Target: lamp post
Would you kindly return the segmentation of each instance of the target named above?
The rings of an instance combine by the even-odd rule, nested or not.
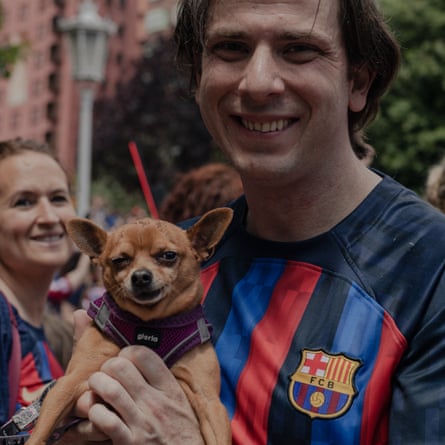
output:
[[[104,70],[107,54],[107,41],[110,34],[116,33],[116,25],[110,20],[100,17],[94,3],[90,0],[83,0],[79,7],[78,15],[73,18],[59,20],[58,25],[60,31],[68,34],[72,60],[72,74],[74,79],[79,81],[80,93],[79,121],[77,151],[77,171],[76,186],[77,212],[79,216],[85,217],[89,210],[90,206],[92,133],[94,91],[94,85],[104,80]]]

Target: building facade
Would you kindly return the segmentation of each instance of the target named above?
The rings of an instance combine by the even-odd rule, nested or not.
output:
[[[152,36],[173,28],[177,0],[0,0],[3,10],[3,22],[0,32],[0,46],[20,43],[24,45],[23,56],[14,64],[9,78],[0,78],[0,139],[6,139],[18,137],[31,138],[49,143],[56,151],[62,163],[71,174],[75,174],[77,145],[79,94],[77,82],[72,79],[71,70],[71,57],[66,36],[59,31],[58,22],[60,18],[71,18],[75,16],[82,1],[89,1],[95,3],[101,16],[113,20],[118,31],[109,38],[106,72],[104,82],[97,86],[96,97],[105,97],[112,98],[120,86],[129,81],[134,73],[135,64],[142,56],[146,45]]]

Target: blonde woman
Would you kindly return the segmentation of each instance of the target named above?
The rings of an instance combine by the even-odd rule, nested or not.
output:
[[[29,404],[42,393],[48,382],[62,375],[63,371],[50,348],[43,330],[43,321],[49,287],[55,273],[68,259],[72,252],[72,244],[66,233],[64,223],[76,214],[71,199],[67,175],[46,145],[32,141],[17,139],[0,142],[0,353],[0,424],[4,423],[15,409]],[[14,323],[16,323],[20,337],[19,342],[13,340],[15,332]],[[16,356],[19,349],[19,360],[10,368],[11,360]]]

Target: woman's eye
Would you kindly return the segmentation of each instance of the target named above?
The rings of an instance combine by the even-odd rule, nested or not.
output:
[[[55,203],[65,203],[69,201],[68,197],[66,195],[60,194],[61,195],[56,195],[52,197],[51,201]]]
[[[162,263],[168,264],[172,264],[176,262],[178,256],[176,252],[172,251],[166,251],[157,255],[157,260]]]
[[[33,201],[31,199],[27,198],[18,198],[14,203],[14,207],[29,207],[33,205]]]

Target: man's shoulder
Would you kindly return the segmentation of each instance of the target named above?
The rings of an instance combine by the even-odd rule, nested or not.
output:
[[[426,201],[416,193],[393,180],[387,177],[384,181],[380,197],[387,198],[387,205],[381,215],[381,218],[385,220],[387,225],[392,225],[397,228],[399,228],[401,233],[421,233],[425,235],[429,234],[445,239],[445,215]]]
[[[445,216],[417,194],[388,176],[384,176],[382,180],[354,212],[348,217],[334,230],[336,234],[346,239],[348,247],[366,239],[374,238],[378,245],[381,242],[388,245],[392,244],[396,245],[409,238],[415,238],[417,242],[430,242],[429,237],[436,237],[445,241]]]

